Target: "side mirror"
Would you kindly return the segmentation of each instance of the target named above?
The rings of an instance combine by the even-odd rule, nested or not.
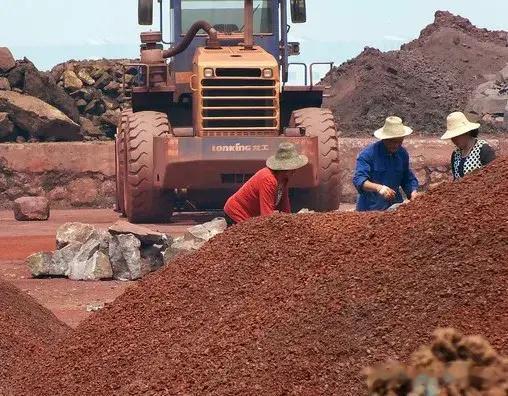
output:
[[[291,17],[292,23],[305,23],[306,21],[306,7],[305,0],[290,0],[291,12]]]
[[[152,25],[153,23],[153,0],[138,0],[138,24],[141,25]]]

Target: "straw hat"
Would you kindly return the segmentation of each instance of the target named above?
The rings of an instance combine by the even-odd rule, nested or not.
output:
[[[268,158],[266,162],[267,167],[273,170],[279,171],[290,170],[295,170],[300,168],[304,166],[308,163],[308,157],[304,155],[300,155],[293,144],[288,142],[284,142],[279,145],[279,147],[275,155]]]
[[[447,129],[441,138],[443,140],[447,140],[466,133],[479,128],[481,124],[477,123],[470,122],[462,112],[453,112],[447,116]]]
[[[404,137],[409,135],[413,132],[411,128],[402,124],[402,119],[396,116],[391,116],[386,118],[384,126],[373,133],[375,137],[381,140],[389,139],[398,138]]]

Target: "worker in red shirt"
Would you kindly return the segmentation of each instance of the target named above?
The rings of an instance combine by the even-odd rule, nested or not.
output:
[[[278,149],[275,155],[270,157],[266,162],[266,167],[260,170],[253,176],[232,196],[227,201],[225,205],[224,210],[228,224],[240,223],[253,217],[269,215],[276,211],[290,213],[290,206],[288,190],[288,184],[289,180],[296,170],[305,166],[308,162],[308,158],[304,155],[300,155],[293,144],[285,142],[280,144]]]

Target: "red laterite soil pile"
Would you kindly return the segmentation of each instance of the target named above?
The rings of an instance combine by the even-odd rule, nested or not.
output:
[[[177,260],[163,270],[144,280],[78,327],[72,338],[33,364],[31,370],[18,373],[11,381],[12,393],[18,395],[280,395],[284,394],[317,395],[321,394],[358,395],[368,392],[360,370],[388,359],[407,359],[420,344],[429,341],[435,327],[451,327],[468,334],[483,334],[502,355],[508,353],[508,209],[508,158],[503,158],[461,181],[444,185],[393,213],[345,213],[282,215],[256,219],[232,228],[208,243],[195,254]]]
[[[53,345],[71,331],[68,327],[57,319],[51,312],[37,303],[34,299],[10,284],[0,280],[0,396],[5,390],[5,381],[14,371],[20,369],[19,365],[24,365],[30,362],[47,347]]]
[[[398,395],[411,393],[415,395],[478,395],[503,396],[508,394],[508,358],[499,355],[492,347],[487,340],[480,336],[466,336],[449,327],[435,330],[432,342],[429,346],[423,346],[411,355],[410,363],[406,366],[396,362],[388,362],[376,368],[370,368],[366,370],[369,395]]]

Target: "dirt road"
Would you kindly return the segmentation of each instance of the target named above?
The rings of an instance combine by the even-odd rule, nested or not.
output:
[[[14,219],[11,211],[0,211],[0,278],[10,281],[19,288],[32,296],[49,309],[60,319],[72,327],[76,327],[78,323],[89,315],[87,307],[112,301],[134,282],[107,281],[89,282],[72,281],[64,278],[46,279],[32,279],[29,271],[24,264],[24,260],[28,255],[40,251],[55,250],[55,234],[58,227],[67,222],[79,222],[88,223],[105,229],[119,219],[118,214],[111,210],[103,209],[80,209],[78,210],[52,210],[50,221],[42,222],[19,222]],[[179,214],[174,217],[174,222],[170,224],[154,224],[149,227],[176,236],[182,234],[187,227],[209,220],[214,217],[214,213],[197,213],[195,214]]]

